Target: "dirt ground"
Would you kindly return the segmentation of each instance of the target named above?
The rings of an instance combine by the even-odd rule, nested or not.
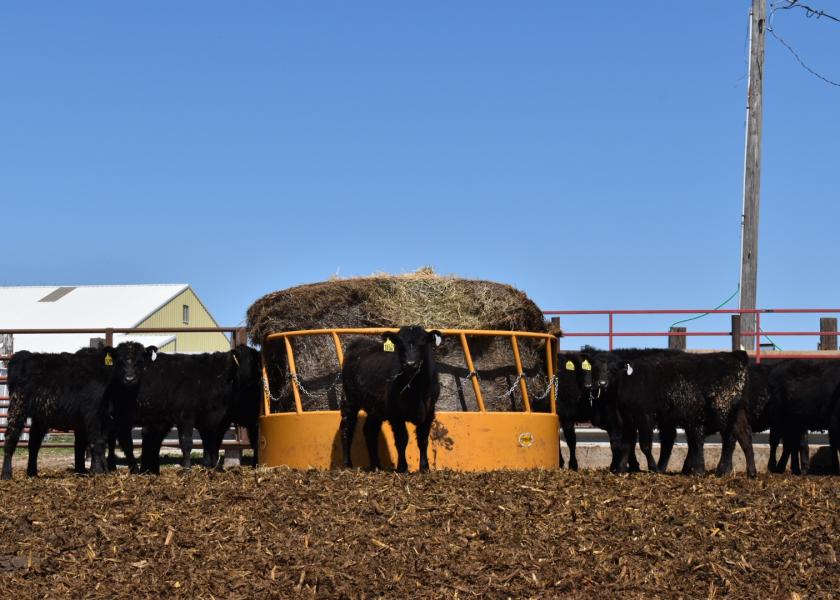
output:
[[[169,468],[160,477],[119,475],[80,478],[48,466],[37,479],[27,480],[19,468],[12,481],[0,482],[0,583],[5,597],[98,598],[161,596],[199,598],[307,597],[408,597],[447,598],[648,597],[829,598],[840,589],[838,521],[840,517],[840,477],[761,476],[757,479],[650,475],[614,476],[602,470],[415,474],[234,469],[221,473]]]

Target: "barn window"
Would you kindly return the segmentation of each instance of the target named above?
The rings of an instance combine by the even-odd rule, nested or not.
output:
[[[182,310],[182,320],[184,324],[189,324],[190,316],[190,307],[187,305],[183,305]]]

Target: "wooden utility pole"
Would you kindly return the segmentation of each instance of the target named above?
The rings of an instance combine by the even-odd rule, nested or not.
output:
[[[762,96],[764,61],[766,13],[766,0],[752,0],[750,35],[750,55],[744,181],[740,291],[740,309],[755,309],[757,282],[759,206],[762,112]],[[744,314],[741,323],[742,330],[755,331],[755,314]],[[742,344],[745,349],[755,349],[755,336],[742,336]]]

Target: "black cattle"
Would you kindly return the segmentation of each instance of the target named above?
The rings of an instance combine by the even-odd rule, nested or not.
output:
[[[408,440],[406,421],[416,425],[417,444],[420,451],[420,471],[426,471],[429,467],[427,452],[428,440],[440,389],[433,351],[443,341],[439,331],[427,331],[419,326],[404,326],[396,334],[384,333],[380,342],[369,338],[359,338],[348,344],[342,370],[344,399],[341,405],[341,431],[344,465],[351,468],[351,447],[359,410],[364,409],[367,415],[363,429],[372,469],[379,469],[378,437],[382,422],[388,420],[394,435],[398,456],[397,472],[407,472],[405,452]]]
[[[49,429],[72,430],[76,436],[76,472],[84,472],[84,449],[91,451],[91,472],[98,473],[105,472],[105,448],[109,425],[109,413],[114,405],[118,405],[135,394],[152,353],[138,343],[125,342],[115,348],[83,349],[74,354],[33,353],[25,351],[16,353],[9,362],[8,384],[10,393],[9,420],[5,443],[5,450],[2,477],[7,480],[12,475],[11,460],[26,419],[31,418],[27,476],[37,476],[37,457],[44,437]]]
[[[569,450],[569,469],[578,470],[578,464],[576,456],[576,439],[575,424],[581,422],[588,422],[592,420],[592,392],[593,386],[591,361],[588,354],[577,352],[562,352],[557,355],[557,366],[556,411],[561,423],[562,432]],[[558,463],[561,468],[565,465],[561,449]]]
[[[198,429],[204,450],[203,465],[211,468],[218,465],[219,451],[225,433],[233,423],[247,428],[257,463],[258,443],[257,425],[262,391],[258,351],[243,345],[230,351],[192,355],[182,354],[159,354],[154,366],[147,372],[134,403],[125,406],[113,416],[117,435],[131,471],[136,473],[137,465],[133,454],[131,428],[138,425],[143,427],[143,438],[140,471],[158,474],[160,467],[159,453],[163,440],[174,425],[178,428],[183,468],[190,468],[194,428]]]
[[[788,457],[791,459],[791,471],[795,474],[808,473],[808,461],[807,438],[803,439],[809,430],[829,430],[832,447],[840,449],[840,397],[840,361],[824,360],[794,360],[786,361],[771,370],[769,376],[769,391],[779,404],[772,417],[771,436],[781,437],[783,445],[782,455],[774,470],[781,473],[786,469]],[[840,466],[835,450],[832,455],[832,465],[835,473],[840,473]],[[836,433],[832,437],[832,428]]]
[[[720,432],[725,443],[736,438],[745,454],[748,474],[754,477],[756,472],[750,431],[742,401],[743,391],[747,377],[747,356],[745,352],[696,354],[673,351],[659,351],[633,359],[624,359],[607,354],[603,359],[606,364],[598,370],[598,385],[616,385],[608,412],[617,415],[616,420],[621,428],[621,458],[617,467],[619,472],[626,471],[628,457],[637,434],[650,471],[665,471],[678,426],[686,431],[688,450],[683,473],[704,473],[703,446],[705,436]],[[652,430],[657,423],[660,429],[661,449],[659,462],[654,462],[651,450]],[[721,475],[732,468],[721,461],[716,472]]]
[[[620,467],[624,453],[623,444],[629,444],[627,451],[628,457],[626,470],[637,473],[640,468],[635,452],[635,445],[638,440],[648,463],[649,470],[665,470],[657,467],[652,456],[652,437],[655,424],[655,415],[644,418],[642,423],[625,423],[622,413],[618,409],[618,384],[620,371],[626,368],[626,361],[656,356],[673,354],[675,351],[663,349],[644,349],[626,348],[607,352],[590,349],[589,354],[592,359],[593,379],[595,383],[592,404],[592,424],[608,432],[612,454],[611,471],[615,472],[624,471]],[[664,465],[667,466],[667,460],[676,437],[676,428],[659,425],[661,446],[660,455],[661,461],[665,450]]]

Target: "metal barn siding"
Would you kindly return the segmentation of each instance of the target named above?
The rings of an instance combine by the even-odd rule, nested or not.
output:
[[[219,326],[195,294],[189,287],[173,298],[149,317],[137,325],[138,328],[157,328],[190,326],[199,327],[215,327]],[[227,337],[221,333],[178,333],[175,340],[160,349],[165,352],[203,352],[224,351],[230,349],[230,343]],[[186,304],[189,308],[189,324],[184,324],[183,319],[183,308]]]

